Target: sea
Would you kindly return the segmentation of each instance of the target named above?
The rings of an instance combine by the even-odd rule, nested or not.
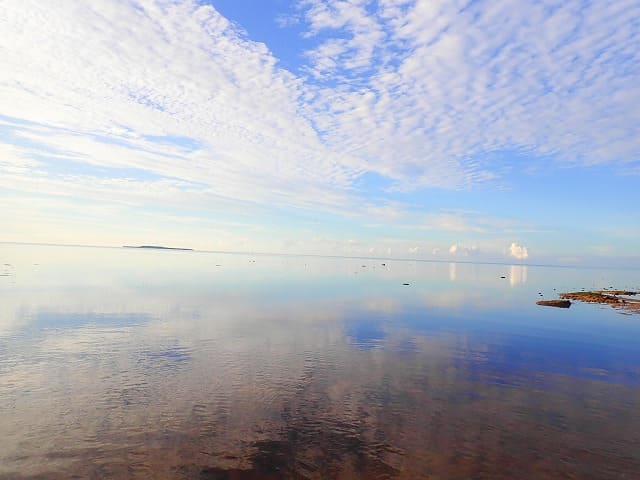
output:
[[[383,259],[249,254],[169,250],[0,244],[0,479],[520,479],[640,479],[640,314],[610,306],[576,302],[566,309],[535,305],[538,299],[556,299],[560,292],[611,288],[640,290],[640,270],[410,261]]]

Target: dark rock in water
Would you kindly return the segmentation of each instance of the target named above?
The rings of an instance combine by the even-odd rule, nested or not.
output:
[[[501,279],[506,279],[506,276],[500,276]]]
[[[568,300],[541,300],[536,302],[537,305],[545,306],[549,306],[561,308],[569,308],[571,304],[572,303]]]
[[[411,285],[408,283],[404,283],[401,285],[406,286]]]

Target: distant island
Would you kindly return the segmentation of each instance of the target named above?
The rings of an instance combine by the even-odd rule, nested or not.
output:
[[[127,248],[148,249],[171,250],[192,251],[194,249],[190,248],[167,247],[163,246],[148,245],[136,246],[124,245],[123,248]]]

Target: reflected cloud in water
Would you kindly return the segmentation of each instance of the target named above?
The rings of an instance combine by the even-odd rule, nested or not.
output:
[[[455,282],[457,278],[457,264],[455,263],[449,263],[449,277],[450,281]]]
[[[528,268],[526,265],[510,265],[509,281],[511,286],[513,287],[527,282]]]
[[[102,250],[98,260],[87,250],[64,256],[67,276],[60,275],[60,260],[41,258],[40,275],[18,274],[28,266],[17,267],[18,284],[1,288],[11,299],[0,309],[0,477],[163,478],[425,478],[557,478],[569,475],[608,479],[612,471],[622,478],[640,470],[637,447],[640,437],[640,357],[635,340],[640,332],[637,320],[600,309],[562,311],[536,308],[534,300],[549,272],[512,266],[509,271],[519,288],[500,278],[506,266],[388,262],[384,269],[372,260],[363,268],[363,260],[261,257],[250,264],[245,256],[193,253],[164,255]],[[558,284],[577,282],[585,272],[553,271]]]

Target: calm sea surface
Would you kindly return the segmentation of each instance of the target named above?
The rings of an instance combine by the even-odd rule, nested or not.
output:
[[[640,271],[276,256],[170,251],[0,245],[0,479],[46,478],[119,479],[559,479],[640,479],[640,315],[626,315],[607,306],[575,303],[569,310],[536,306],[535,300],[555,298],[556,292],[607,287],[640,288]]]

